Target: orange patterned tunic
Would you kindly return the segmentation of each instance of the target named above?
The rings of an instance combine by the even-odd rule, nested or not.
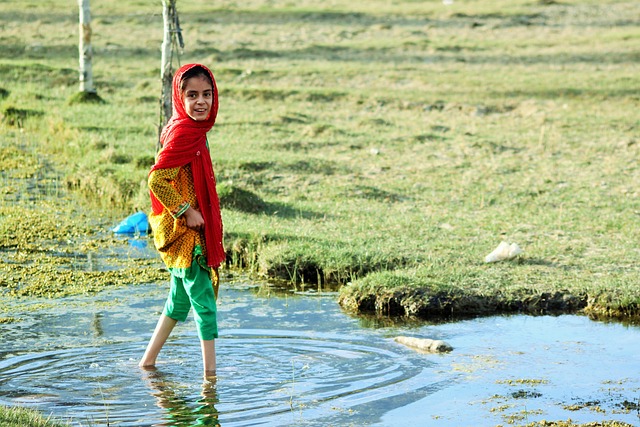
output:
[[[201,266],[207,270],[211,270],[206,264],[206,247],[204,233],[188,228],[182,215],[190,206],[198,210],[198,204],[193,183],[193,178],[190,166],[187,165],[183,167],[155,170],[149,175],[148,182],[149,188],[164,207],[163,211],[158,215],[150,214],[149,219],[150,225],[153,231],[155,245],[159,252],[164,263],[170,270],[175,268],[184,269],[191,267],[194,256]]]

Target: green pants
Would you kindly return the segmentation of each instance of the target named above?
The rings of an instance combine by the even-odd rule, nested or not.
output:
[[[178,321],[185,321],[192,306],[199,336],[203,340],[210,340],[218,338],[216,299],[210,273],[199,265],[194,256],[192,267],[185,269],[171,269],[171,288],[163,312],[166,316]]]

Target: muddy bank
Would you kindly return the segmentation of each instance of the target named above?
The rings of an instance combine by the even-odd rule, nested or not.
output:
[[[468,318],[469,317],[518,313],[535,315],[584,313],[594,318],[607,319],[616,319],[637,323],[640,319],[640,312],[635,304],[613,308],[602,303],[598,298],[587,293],[577,293],[566,290],[543,292],[524,288],[508,293],[498,289],[492,294],[478,294],[473,290],[464,291],[453,287],[444,291],[433,291],[428,288],[400,287],[387,289],[379,288],[374,291],[351,284],[340,289],[339,303],[344,309],[356,313],[374,313],[386,316],[395,316],[412,317],[431,320],[436,319]]]

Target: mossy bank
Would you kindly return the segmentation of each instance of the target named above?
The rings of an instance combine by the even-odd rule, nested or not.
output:
[[[529,0],[482,2],[349,1],[326,5],[308,1],[209,2],[198,0],[178,4],[185,46],[179,61],[205,63],[213,68],[220,90],[219,120],[208,137],[223,201],[228,266],[306,286],[340,285],[340,302],[351,310],[426,317],[518,312],[584,311],[598,315],[630,318],[638,315],[640,257],[638,135],[639,80],[637,2],[619,0],[546,2]],[[129,283],[163,277],[151,260],[97,278],[78,272],[77,263],[88,256],[82,245],[97,244],[102,249],[119,244],[104,230],[119,217],[150,208],[145,180],[157,146],[160,84],[159,73],[162,20],[159,4],[92,3],[94,78],[102,103],[68,103],[77,90],[77,13],[60,0],[0,3],[3,37],[0,46],[0,138],[4,200],[2,221],[3,294],[30,294],[35,275],[52,276],[51,245],[68,245],[70,256],[57,257],[55,272],[69,270],[70,280],[96,289],[106,282]],[[525,252],[515,261],[485,265],[484,258],[502,240],[518,243]],[[50,205],[37,195],[61,189],[72,192],[67,204]],[[35,199],[24,201],[16,179],[37,183],[53,174],[50,186],[31,185]],[[64,294],[62,287],[46,290],[51,296]],[[24,268],[28,251],[36,268]],[[72,231],[63,224],[78,220]]]

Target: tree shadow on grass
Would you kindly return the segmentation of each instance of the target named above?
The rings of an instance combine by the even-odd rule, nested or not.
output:
[[[283,203],[271,202],[273,203],[267,203],[263,212],[268,215],[275,216],[282,219],[291,219],[298,218],[312,220],[328,218],[328,214],[316,212],[309,210],[295,208]]]
[[[298,208],[294,208],[284,203],[274,202],[266,202],[256,194],[250,191],[237,186],[226,184],[219,184],[217,188],[221,207],[250,214],[261,215],[259,214],[274,216],[285,219],[301,218],[306,219],[314,219],[327,218],[326,214]]]

